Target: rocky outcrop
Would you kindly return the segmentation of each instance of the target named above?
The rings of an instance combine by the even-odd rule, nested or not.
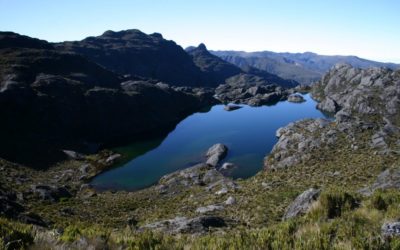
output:
[[[312,155],[312,150],[325,146],[332,145],[337,141],[337,132],[330,128],[330,121],[325,119],[307,119],[301,121],[295,122],[277,130],[276,134],[279,139],[277,143],[274,146],[270,154],[264,159],[264,165],[267,170],[291,167],[296,165],[302,162],[306,162]]]
[[[362,194],[367,195],[372,195],[375,190],[396,189],[400,189],[400,169],[396,168],[398,169],[388,169],[379,174],[375,182],[369,187],[364,188],[358,191]]]
[[[276,136],[280,138],[269,156],[265,158],[264,164],[266,169],[271,169],[294,166],[311,158],[313,150],[324,148],[328,151],[330,146],[334,146],[339,134],[350,143],[349,150],[357,150],[360,146],[369,148],[380,154],[397,154],[400,150],[400,117],[398,112],[400,105],[400,71],[393,71],[385,68],[357,69],[347,65],[337,65],[317,83],[312,88],[312,96],[320,102],[317,107],[329,113],[334,114],[335,121],[323,120],[319,119],[298,121],[278,130]],[[368,144],[364,142],[364,138],[360,141],[365,135],[370,136]]]
[[[200,234],[205,233],[209,231],[213,228],[219,228],[227,226],[225,222],[222,218],[214,216],[201,216],[193,218],[181,217],[177,217],[173,219],[165,220],[156,222],[143,226],[138,230],[148,230],[157,231],[170,234],[180,234],[184,233],[191,234]]]
[[[338,104],[332,99],[328,97],[325,98],[325,99],[317,104],[317,108],[326,112],[333,113],[333,114],[340,110],[340,108]]]
[[[305,100],[302,95],[298,94],[293,94],[289,96],[288,99],[289,102],[298,103],[299,103],[305,102]]]
[[[320,190],[312,188],[310,188],[298,196],[288,208],[284,215],[282,219],[285,220],[303,215],[304,214],[309,210],[314,202],[318,199],[320,192]]]
[[[289,94],[289,92],[283,88],[273,84],[270,84],[261,78],[253,75],[241,74],[230,78],[226,80],[226,83],[217,87],[215,93],[216,93],[215,97],[224,103],[230,103],[230,102],[246,104],[252,106],[270,105],[286,99]]]
[[[214,167],[216,167],[219,162],[227,155],[228,149],[226,146],[220,143],[218,143],[209,148],[206,154],[206,159],[207,157],[206,163]]]
[[[396,135],[400,125],[399,113],[400,101],[400,70],[395,71],[385,68],[374,68],[364,69],[354,68],[349,65],[343,64],[338,64],[331,69],[322,79],[313,86],[312,93],[313,97],[320,102],[317,107],[322,110],[332,113],[336,113],[335,117],[338,123],[344,125],[346,122],[348,127],[357,128],[362,126],[359,125],[371,124],[376,132],[372,135],[370,145],[382,153],[386,154],[390,152],[388,146],[389,142],[398,139]]]
[[[162,177],[155,188],[160,194],[169,195],[179,192],[194,186],[204,186],[205,192],[212,192],[217,195],[222,195],[240,188],[234,181],[228,178],[223,175],[224,171],[219,171],[216,167],[220,160],[226,156],[228,150],[226,146],[220,143],[218,143],[209,148],[206,154],[206,163],[200,163],[194,166],[168,174]]]

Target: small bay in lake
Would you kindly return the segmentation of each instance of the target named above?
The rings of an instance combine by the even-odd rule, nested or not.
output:
[[[308,94],[303,96],[307,102],[300,103],[280,102],[272,106],[251,107],[245,105],[240,109],[229,111],[224,110],[224,105],[215,105],[207,112],[193,114],[182,121],[166,137],[139,142],[123,147],[115,148],[114,151],[121,153],[124,157],[118,166],[101,174],[93,179],[91,184],[98,190],[138,190],[156,183],[163,175],[192,166],[197,163],[204,161],[204,155],[208,148],[217,143],[224,143],[229,149],[227,156],[222,162],[230,162],[238,166],[229,174],[234,178],[246,178],[252,176],[262,169],[263,159],[272,149],[277,140],[275,133],[277,129],[286,125],[291,122],[307,118],[325,118],[324,114],[316,109],[316,103]]]

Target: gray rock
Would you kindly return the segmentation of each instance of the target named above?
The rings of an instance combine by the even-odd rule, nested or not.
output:
[[[371,147],[376,148],[380,148],[387,149],[388,146],[385,141],[385,134],[386,133],[380,132],[373,134],[371,141]]]
[[[48,200],[52,202],[56,202],[60,200],[62,198],[68,198],[72,197],[71,193],[69,191],[66,187],[61,187],[45,185],[32,185],[31,189],[33,193],[38,195],[40,199],[44,200]]]
[[[340,108],[336,101],[328,97],[321,102],[317,104],[317,108],[324,111],[332,113],[336,113]]]
[[[85,164],[83,165],[79,168],[79,169],[82,174],[88,174],[88,173],[90,169],[90,165],[89,164]]]
[[[110,156],[106,159],[106,163],[109,164],[113,164],[115,160],[116,160],[122,156],[119,154],[114,154]]]
[[[222,195],[228,193],[228,189],[225,187],[223,187],[223,188],[219,190],[216,192],[214,193],[217,195]]]
[[[227,162],[226,162],[217,170],[220,172],[225,176],[229,176],[236,167],[237,169],[237,166],[235,164]]]
[[[226,206],[227,205],[232,205],[236,204],[236,200],[233,196],[229,196],[227,200],[224,202]]]
[[[305,102],[305,100],[302,95],[298,94],[293,94],[289,96],[288,99],[289,102],[298,103],[299,103]]]
[[[372,186],[364,188],[358,191],[362,194],[368,196],[372,194],[375,190],[382,189],[382,190],[387,189],[400,189],[400,169],[396,168],[398,169],[388,169],[379,174],[376,181],[372,184]]]
[[[388,222],[383,224],[381,228],[382,235],[385,237],[391,237],[395,236],[400,237],[400,222],[398,221],[396,222]]]
[[[220,170],[224,170],[225,171],[235,168],[236,166],[235,164],[227,162],[226,162],[221,166]]]
[[[301,216],[307,212],[315,201],[316,201],[319,196],[320,192],[320,190],[312,188],[310,188],[297,197],[290,206],[289,206],[282,219],[285,220],[295,217]]]
[[[167,84],[162,82],[158,82],[157,84],[156,82],[156,86],[160,87],[162,89],[168,89],[171,87]]]
[[[208,164],[214,167],[216,167],[219,161],[223,159],[226,156],[228,149],[224,144],[219,143],[214,145],[210,148],[209,148],[206,154],[207,161],[205,162]]]
[[[243,106],[235,105],[229,104],[231,105],[226,105],[224,106],[224,110],[228,111],[232,111],[242,108],[242,107]]]
[[[223,206],[219,205],[207,205],[209,206],[201,207],[200,207],[196,209],[196,213],[200,213],[200,214],[212,212],[219,210],[223,210],[224,208]]]
[[[216,88],[215,93],[215,97],[224,103],[238,103],[247,104],[251,106],[258,106],[268,104],[273,104],[281,100],[285,100],[289,93],[289,91],[285,90],[278,86],[273,84],[270,84],[263,79],[259,77],[253,75],[245,74],[240,74],[230,78],[226,80],[226,84],[221,85]]]
[[[203,183],[207,184],[216,182],[222,179],[223,177],[220,172],[219,172],[215,169],[209,169],[204,175],[203,180],[202,178]]]
[[[170,174],[164,176],[159,180],[159,184],[156,186],[156,190],[160,193],[165,194],[182,191],[185,188],[189,188],[195,185],[212,185],[225,179],[225,177],[212,166],[207,164],[202,163],[186,169],[180,170]]]
[[[70,158],[74,160],[82,160],[86,157],[84,155],[74,151],[70,150],[62,150],[62,152]]]
[[[181,217],[177,217],[173,219],[165,220],[156,222],[143,226],[138,230],[150,230],[162,232],[170,234],[178,234],[182,233],[195,234],[200,234],[208,232],[212,228],[217,228],[226,227],[226,223],[221,217],[211,216],[201,216],[193,218]]]

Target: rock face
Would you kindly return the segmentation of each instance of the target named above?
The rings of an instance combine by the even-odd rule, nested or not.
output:
[[[148,229],[162,232],[172,234],[188,233],[189,234],[199,234],[208,232],[212,228],[219,228],[227,226],[225,222],[222,218],[213,216],[202,216],[200,217],[191,218],[181,217],[177,217],[173,219],[161,221],[145,225],[139,230],[144,230]]]
[[[290,167],[306,161],[312,157],[312,151],[318,148],[328,149],[335,144],[339,135],[344,136],[349,143],[350,150],[356,150],[361,146],[369,147],[379,154],[396,154],[400,149],[400,118],[399,114],[400,102],[400,70],[394,71],[383,68],[357,69],[343,64],[334,66],[319,82],[312,86],[312,96],[319,101],[318,108],[328,112],[334,114],[335,121],[319,119],[298,121],[278,130],[276,135],[280,138],[269,156],[265,158],[264,165],[266,170],[277,168]],[[360,144],[359,136],[370,136],[369,143]]]
[[[347,122],[348,127],[361,127],[370,124],[374,126],[375,133],[371,138],[371,146],[382,153],[388,153],[388,142],[398,133],[400,124],[399,116],[400,92],[400,70],[395,71],[385,68],[358,69],[345,64],[339,64],[334,67],[318,82],[313,86],[312,93],[313,97],[319,101],[318,108],[326,112],[336,113],[335,117],[339,123],[344,124]]]
[[[317,108],[324,111],[332,113],[335,113],[340,110],[340,108],[338,104],[332,99],[328,97],[325,98],[325,99],[317,104]]]
[[[26,42],[27,38],[15,34],[1,33],[0,44],[10,44],[11,39],[16,44],[30,47],[4,48],[0,49],[1,60],[0,65],[0,113],[2,121],[0,125],[0,148],[1,156],[11,161],[28,164],[40,162],[45,166],[53,161],[65,157],[61,150],[65,148],[84,153],[89,152],[103,144],[114,143],[122,140],[131,139],[156,131],[167,131],[183,118],[202,107],[215,103],[212,92],[185,92],[154,84],[151,80],[132,78],[125,78],[107,70],[77,54],[62,52],[52,49],[52,45],[44,46],[44,41]]]
[[[360,190],[359,192],[365,195],[371,195],[375,190],[394,189],[400,189],[400,169],[387,169],[380,174],[378,175],[377,180],[373,183],[371,187],[367,187]]]
[[[307,212],[315,201],[319,198],[320,190],[312,188],[310,188],[297,197],[290,206],[289,206],[282,219],[285,220],[295,217],[301,216]]]
[[[206,162],[206,163],[214,167],[216,167],[220,160],[222,160],[226,155],[228,151],[228,148],[224,145],[220,143],[214,145],[210,148],[209,148],[206,154],[207,161]]]
[[[305,99],[303,98],[304,97],[298,94],[293,94],[289,96],[288,99],[289,102],[298,103],[306,102],[305,101]]]

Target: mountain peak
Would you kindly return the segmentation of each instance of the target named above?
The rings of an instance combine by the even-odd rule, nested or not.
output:
[[[207,50],[207,48],[204,43],[200,43],[197,48],[203,50]]]

